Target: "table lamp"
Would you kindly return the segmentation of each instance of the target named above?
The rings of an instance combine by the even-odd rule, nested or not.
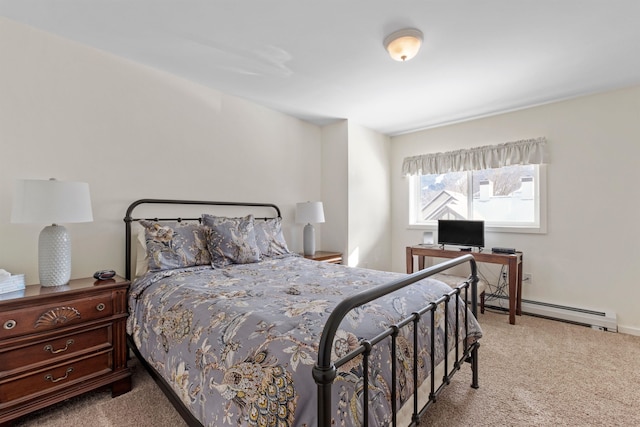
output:
[[[60,286],[68,283],[71,275],[71,242],[66,228],[58,223],[66,223],[89,222],[93,220],[88,183],[58,181],[53,178],[49,180],[16,180],[15,189],[11,218],[11,223],[40,223],[51,224],[43,229],[39,235],[38,256],[39,279],[41,286]]]
[[[312,223],[324,223],[325,221],[322,202],[304,202],[296,204],[296,223],[305,223],[303,238],[303,252],[305,256],[311,256],[315,254],[315,232]]]

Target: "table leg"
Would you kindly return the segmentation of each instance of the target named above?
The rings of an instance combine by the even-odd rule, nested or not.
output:
[[[414,273],[413,272],[413,258],[412,251],[410,247],[406,247],[406,270],[408,274]]]
[[[516,314],[521,316],[522,312],[521,304],[522,306],[522,289],[523,267],[523,260],[521,254],[520,262],[516,264],[518,269],[517,282],[517,297]]]
[[[514,258],[509,260],[508,267],[509,272],[508,273],[509,300],[509,324],[515,324],[515,318],[517,306],[518,294],[517,279],[518,271],[517,264],[517,260],[514,256]]]

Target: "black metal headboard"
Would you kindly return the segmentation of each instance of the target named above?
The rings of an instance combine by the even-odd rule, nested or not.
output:
[[[140,199],[130,204],[126,211],[124,219],[125,225],[125,277],[130,280],[131,278],[132,256],[131,241],[132,233],[131,226],[132,222],[136,222],[142,220],[165,221],[200,221],[201,217],[193,218],[176,217],[166,218],[151,217],[143,218],[136,218],[132,217],[133,210],[140,205],[146,204],[167,205],[198,205],[209,206],[254,207],[272,208],[277,213],[276,217],[281,218],[281,212],[278,206],[268,203],[228,202],[212,201],[176,200],[166,199]]]

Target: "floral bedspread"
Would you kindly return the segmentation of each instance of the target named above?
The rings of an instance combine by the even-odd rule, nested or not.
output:
[[[224,268],[196,267],[149,273],[133,282],[129,296],[129,316],[127,329],[144,358],[171,384],[175,392],[205,426],[316,426],[316,387],[310,371],[317,359],[317,347],[323,326],[333,307],[348,295],[399,278],[401,274],[362,269],[308,260],[298,256],[285,256],[256,263],[232,265]],[[449,291],[449,287],[434,280],[427,279],[393,294],[383,301],[377,300],[355,310],[342,322],[334,342],[334,360],[352,349],[361,337],[371,338],[383,328]],[[340,368],[332,390],[332,412],[336,425],[347,426],[361,425],[362,366],[356,360]],[[388,343],[372,353],[370,361],[370,426],[387,425],[390,420],[390,352]],[[403,331],[398,341],[398,357],[404,369],[398,376],[399,399],[404,401],[413,391],[412,362],[412,331]],[[435,319],[438,324],[436,355],[438,361],[444,357],[443,313],[439,311]],[[418,354],[426,370],[418,375],[423,379],[428,376],[429,346]],[[481,337],[481,329],[474,320],[471,337]],[[449,309],[453,320],[455,305],[451,303]],[[425,336],[429,334],[427,325],[421,327]],[[463,335],[461,316],[459,334]],[[447,332],[453,337],[452,325]]]

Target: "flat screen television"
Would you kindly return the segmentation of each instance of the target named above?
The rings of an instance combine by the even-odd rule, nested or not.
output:
[[[443,245],[451,245],[484,248],[484,221],[476,220],[438,220],[438,244]]]

